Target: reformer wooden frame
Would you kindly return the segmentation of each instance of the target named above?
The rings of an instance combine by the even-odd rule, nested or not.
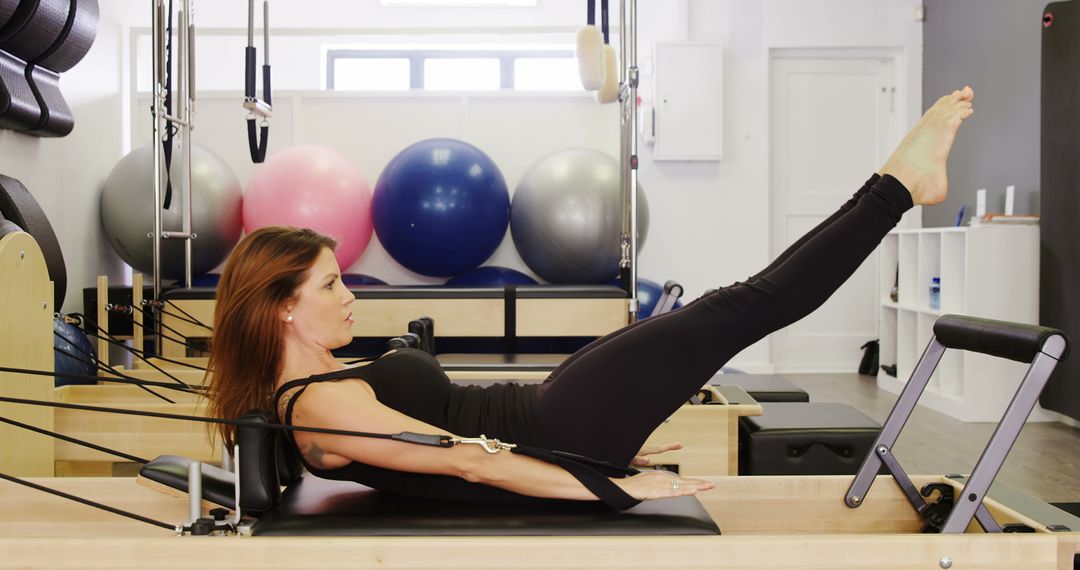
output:
[[[588,568],[653,569],[712,568],[754,570],[802,568],[806,570],[978,568],[982,570],[1071,570],[1080,545],[1080,532],[1048,532],[1046,525],[1067,522],[1080,529],[1080,520],[998,485],[987,503],[994,516],[1004,523],[1024,523],[1037,530],[1030,534],[985,534],[974,528],[963,534],[920,534],[922,522],[890,477],[883,477],[873,486],[862,509],[851,510],[841,501],[851,476],[804,476],[800,477],[710,477],[717,487],[698,496],[724,534],[719,536],[605,536],[365,538],[285,537],[175,537],[170,532],[5,482],[0,482],[0,568],[108,567],[117,568],[193,567],[210,568],[258,567],[263,568]],[[131,478],[65,478],[34,481],[172,523],[187,518],[187,501],[140,486]],[[917,485],[941,481],[959,489],[959,482],[945,477],[915,477]]]
[[[375,299],[359,298],[352,304],[354,336],[393,337],[401,334],[406,323],[424,314],[435,320],[439,335],[466,337],[503,337],[505,330],[505,299],[501,298],[468,298],[448,299],[426,298],[398,299]],[[519,298],[516,302],[516,331],[519,336],[602,336],[629,324],[627,298],[577,298],[563,299]],[[164,325],[172,329],[171,335],[189,339],[205,339],[210,335],[207,329],[165,311],[161,318]],[[212,299],[185,299],[168,302],[203,323],[212,324],[216,302]],[[163,337],[162,355],[170,358],[187,357],[185,345]]]

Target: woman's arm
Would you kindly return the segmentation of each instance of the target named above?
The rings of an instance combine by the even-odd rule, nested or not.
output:
[[[596,500],[595,496],[567,471],[555,465],[533,458],[507,452],[492,454],[475,445],[459,445],[449,448],[440,448],[380,439],[296,432],[296,440],[307,460],[314,465],[331,468],[349,460],[393,470],[420,473],[448,475],[534,497],[579,500]],[[455,435],[400,413],[379,403],[373,395],[355,386],[327,383],[310,386],[295,406],[292,418],[293,425],[332,428],[380,433],[414,432],[418,433]],[[637,499],[645,499],[691,494],[712,486],[706,482],[680,478],[678,489],[671,489],[671,475],[655,472],[613,481]]]

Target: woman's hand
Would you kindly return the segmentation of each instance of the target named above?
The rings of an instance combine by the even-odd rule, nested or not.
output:
[[[683,443],[672,442],[654,445],[645,445],[633,459],[631,465],[637,467],[648,467],[653,465],[647,456],[662,453],[668,451],[683,449]]]
[[[639,500],[648,500],[691,495],[714,488],[714,483],[697,479],[683,478],[673,473],[660,470],[649,470],[630,477],[611,480],[626,493]]]

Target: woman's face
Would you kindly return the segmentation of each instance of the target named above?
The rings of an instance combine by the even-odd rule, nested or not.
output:
[[[350,307],[355,297],[340,280],[340,269],[333,252],[327,248],[323,248],[310,270],[306,279],[297,289],[294,300],[287,304],[283,317],[287,335],[294,335],[305,345],[329,350],[349,344],[353,338],[352,327],[353,323]],[[288,321],[288,315],[292,315],[292,320]]]

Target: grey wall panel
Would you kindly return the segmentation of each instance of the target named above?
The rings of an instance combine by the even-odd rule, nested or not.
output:
[[[1046,0],[925,0],[923,106],[927,109],[939,96],[969,84],[976,90],[974,116],[963,128],[949,161],[950,194],[945,204],[923,209],[923,224],[928,227],[952,226],[961,205],[966,205],[969,216],[974,210],[976,189],[988,188],[988,211],[1003,211],[1005,186],[1016,185],[1016,214],[1038,213],[1039,167],[1039,75],[1041,20]]]
[[[1080,1],[1050,3],[1046,8],[1046,22],[1042,29],[1041,102],[1041,251],[1040,318],[1041,324],[1062,329],[1075,341],[1080,341],[1080,71]],[[1040,400],[1043,407],[1080,419],[1080,360],[1074,352],[1073,357],[1059,364]]]

